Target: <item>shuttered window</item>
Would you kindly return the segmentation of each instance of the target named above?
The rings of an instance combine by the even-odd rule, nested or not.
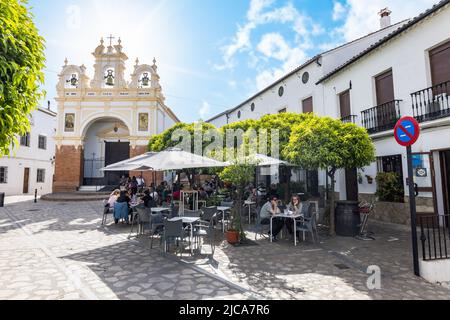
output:
[[[345,118],[350,116],[351,115],[350,96],[350,91],[348,90],[339,95],[340,108],[340,112],[341,118]]]
[[[375,78],[376,88],[377,101],[377,105],[382,105],[395,100],[394,91],[393,79],[392,70],[390,70],[380,75]]]
[[[450,41],[430,51],[430,60],[431,68],[432,82],[433,86],[449,81],[450,81]]]
[[[302,101],[302,107],[303,113],[312,113],[313,111],[313,98],[311,97]]]

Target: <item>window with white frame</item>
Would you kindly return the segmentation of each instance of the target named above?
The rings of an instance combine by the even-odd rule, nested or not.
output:
[[[44,183],[45,181],[45,169],[37,169],[37,183]]]
[[[38,142],[38,148],[41,149],[46,150],[47,148],[47,137],[45,136],[39,135]]]
[[[2,184],[6,184],[7,182],[7,178],[8,168],[6,167],[0,167],[0,183]]]

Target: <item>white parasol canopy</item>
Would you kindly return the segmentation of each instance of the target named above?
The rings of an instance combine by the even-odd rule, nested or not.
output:
[[[182,149],[171,148],[157,153],[149,153],[124,161],[124,162],[111,165],[102,169],[104,171],[123,171],[119,168],[133,168],[129,171],[146,171],[150,170],[159,171],[166,171],[186,169],[197,168],[224,167],[229,165],[227,163],[218,161],[213,159],[201,156],[184,151]],[[148,168],[148,170],[140,170],[143,168]]]
[[[257,167],[272,166],[278,166],[282,165],[289,166],[294,166],[294,165],[282,160],[267,156],[268,155],[256,154],[245,157],[243,162],[255,164]],[[232,163],[228,162],[228,166]]]

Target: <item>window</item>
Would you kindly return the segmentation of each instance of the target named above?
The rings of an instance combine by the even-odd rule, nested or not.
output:
[[[7,183],[7,178],[8,168],[6,167],[0,167],[0,183],[5,184]]]
[[[376,77],[375,78],[376,89],[377,105],[381,105],[386,104],[395,100],[394,92],[393,77],[392,70],[390,70]],[[388,107],[391,108],[391,106]]]
[[[47,137],[45,136],[39,135],[38,142],[38,148],[41,149],[46,150],[47,148]]]
[[[239,110],[237,115],[239,120],[241,117],[241,111],[240,112]]]
[[[309,74],[308,72],[304,72],[302,76],[302,82],[303,84],[307,84],[309,80]]]
[[[350,91],[348,90],[339,95],[340,109],[340,114],[341,118],[346,118],[350,116],[351,115],[350,96]]]
[[[45,169],[37,169],[37,183],[44,183],[45,181]]]
[[[312,113],[313,111],[313,98],[311,97],[302,101],[303,114],[304,113]]]
[[[23,146],[30,147],[30,133],[26,133],[26,134],[20,137],[20,145]]]
[[[251,106],[251,111],[253,112],[255,109],[255,103],[252,103]]]
[[[378,173],[395,173],[397,178],[397,182],[395,186],[391,184],[388,184],[391,200],[389,202],[404,202],[404,187],[403,176],[402,155],[393,155],[391,156],[377,157],[377,167]],[[380,184],[384,184],[381,182],[387,178],[382,176],[379,182],[378,188],[380,188]]]
[[[284,92],[284,88],[285,87],[281,86],[278,91],[278,94],[281,98],[283,96]]]
[[[287,109],[285,108],[282,109],[277,112],[280,113],[286,113],[287,111]]]
[[[432,85],[434,86],[445,82],[450,81],[450,41],[430,51],[430,60],[432,80]],[[449,88],[447,92],[450,92]]]

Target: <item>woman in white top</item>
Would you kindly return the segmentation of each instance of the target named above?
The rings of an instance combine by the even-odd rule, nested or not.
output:
[[[117,198],[118,198],[120,194],[120,190],[116,190],[118,189],[114,190],[111,194],[107,203],[108,203],[109,207],[110,208],[114,208],[114,205],[117,200]]]
[[[294,195],[291,199],[291,202],[288,204],[287,209],[295,215],[297,215],[301,214],[303,205],[298,195]],[[292,219],[286,219],[286,223],[285,223],[288,230],[291,235],[293,234],[293,224]],[[300,221],[302,220],[296,219],[296,221]]]

